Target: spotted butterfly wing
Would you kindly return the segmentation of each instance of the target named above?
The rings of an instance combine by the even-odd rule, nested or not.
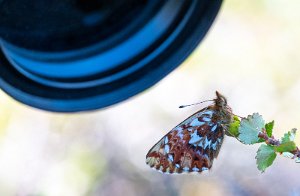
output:
[[[174,128],[168,133],[151,148],[146,156],[146,163],[151,167],[164,173],[200,172],[210,169],[212,166],[214,158],[216,158],[218,154],[226,132],[232,119],[232,113],[231,109],[227,104],[226,98],[219,93],[216,92],[217,97],[214,101],[214,104],[202,109],[185,120]]]

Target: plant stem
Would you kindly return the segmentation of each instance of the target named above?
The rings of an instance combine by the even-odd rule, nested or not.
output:
[[[264,140],[266,144],[269,144],[274,146],[278,146],[282,143],[280,141],[274,138],[274,136],[270,137],[267,134],[264,130],[261,132],[259,132],[258,137]],[[292,158],[292,159],[296,158],[300,158],[300,151],[298,147],[297,146],[295,150],[288,152],[294,155]]]

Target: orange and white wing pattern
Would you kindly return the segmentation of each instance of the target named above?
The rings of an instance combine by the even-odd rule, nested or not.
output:
[[[228,107],[226,99],[216,91],[218,97],[214,100],[215,104],[201,110],[191,116],[174,128],[150,149],[146,157],[146,163],[151,167],[164,173],[200,172],[210,169],[212,167],[213,161],[217,156],[224,138],[225,132],[232,119],[232,113],[230,107]]]

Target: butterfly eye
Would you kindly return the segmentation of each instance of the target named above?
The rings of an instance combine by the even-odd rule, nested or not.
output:
[[[217,91],[216,92],[217,99],[216,97],[215,101],[217,105],[227,105],[227,101],[225,97]]]

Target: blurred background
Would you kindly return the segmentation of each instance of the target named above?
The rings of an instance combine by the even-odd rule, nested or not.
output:
[[[149,168],[145,163],[145,155],[156,142],[171,129],[191,114],[202,108],[205,104],[178,110],[179,105],[192,103],[214,98],[216,89],[224,94],[235,114],[242,116],[258,112],[268,121],[275,120],[274,135],[279,138],[293,127],[300,128],[300,53],[300,3],[296,0],[254,0],[250,1],[228,0],[223,3],[221,11],[205,39],[189,58],[176,70],[156,85],[131,99],[103,110],[72,114],[60,114],[47,112],[22,105],[1,92],[0,99],[0,195],[48,195],[61,196],[70,195],[74,196],[89,195],[150,195],[271,195],[300,195],[300,183],[299,178],[300,164],[278,155],[273,165],[261,174],[256,167],[255,155],[259,145],[246,146],[231,138],[225,138],[219,157],[215,161],[211,171],[200,174],[164,175]],[[295,142],[300,145],[300,132]]]

